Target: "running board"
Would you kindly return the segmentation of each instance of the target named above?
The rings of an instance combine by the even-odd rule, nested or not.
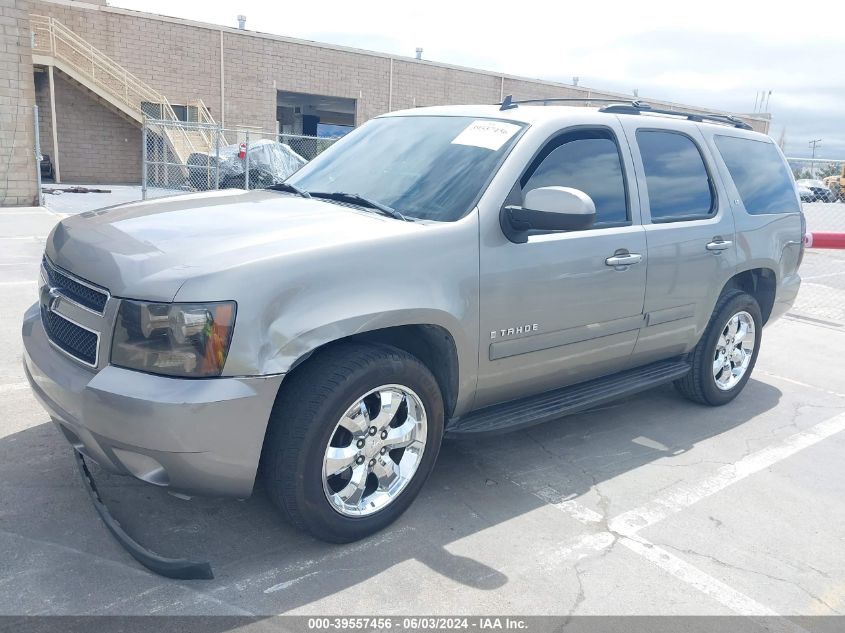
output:
[[[553,420],[568,415],[584,411],[605,403],[681,378],[690,371],[689,363],[675,359],[656,363],[526,398],[491,406],[452,420],[445,430],[445,436],[455,438],[481,433],[492,434],[508,432]]]

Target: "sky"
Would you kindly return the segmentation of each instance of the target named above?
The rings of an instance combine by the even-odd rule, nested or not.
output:
[[[423,59],[567,83],[579,76],[579,85],[649,97],[739,113],[753,112],[758,91],[771,92],[768,109],[774,118],[769,132],[776,141],[784,135],[787,156],[810,157],[809,141],[819,138],[816,157],[845,160],[845,29],[841,1],[817,0],[804,7],[795,3],[710,0],[701,3],[655,0],[646,3],[612,0],[596,1],[536,0],[472,2],[429,0],[412,2],[375,0],[303,2],[179,0],[109,0],[110,5],[236,27],[238,14],[247,15],[246,29],[413,57],[416,47],[423,47]]]

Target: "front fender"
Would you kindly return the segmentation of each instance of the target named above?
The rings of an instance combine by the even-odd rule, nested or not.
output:
[[[301,359],[323,345],[359,334],[405,325],[432,325],[442,327],[452,336],[459,356],[459,363],[469,362],[466,354],[461,358],[461,350],[473,350],[473,343],[469,341],[461,323],[453,314],[430,308],[411,308],[391,311],[355,315],[332,322],[321,324],[305,331],[295,333],[288,331],[291,324],[283,318],[277,319],[271,323],[267,333],[267,340],[262,349],[261,367],[264,374],[286,373]]]
[[[177,293],[178,302],[229,298],[238,301],[234,335],[223,374],[230,376],[249,376],[287,373],[301,357],[328,343],[367,332],[403,325],[433,325],[445,329],[453,338],[459,363],[458,398],[463,401],[474,393],[478,364],[479,293],[478,280],[478,213],[472,213],[458,222],[414,225],[390,235],[363,239],[351,235],[348,242],[327,248],[311,248],[305,243],[299,251],[290,251],[190,280]]]

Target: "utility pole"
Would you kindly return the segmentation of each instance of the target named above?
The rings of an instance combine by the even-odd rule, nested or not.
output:
[[[815,160],[814,162],[816,150],[817,145],[821,143],[822,139],[810,140],[809,145],[812,149],[812,157],[813,161],[811,164],[811,170],[812,178],[815,179]]]

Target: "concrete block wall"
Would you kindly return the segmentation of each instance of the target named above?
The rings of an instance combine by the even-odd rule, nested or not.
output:
[[[93,184],[138,184],[141,180],[141,126],[122,116],[111,106],[97,98],[77,83],[59,71],[55,71],[54,76],[57,128],[61,178],[63,182]],[[41,122],[41,142],[42,152],[53,156],[49,88],[46,73],[38,73],[43,76],[36,79],[36,100],[39,106],[39,118]]]
[[[35,205],[38,201],[34,132],[35,128],[33,106],[35,102],[28,13],[30,8],[25,0],[0,0],[0,206]]]
[[[225,69],[225,97],[226,103],[225,122],[227,127],[242,125],[261,125],[265,131],[274,131],[276,118],[276,90],[283,90],[356,99],[356,125],[388,110],[389,59],[362,54],[350,53],[293,42],[257,37],[228,32],[223,32]]]
[[[415,60],[395,59],[394,64],[392,110],[448,104],[494,103],[499,101],[501,85],[501,78],[488,73],[467,71]]]

